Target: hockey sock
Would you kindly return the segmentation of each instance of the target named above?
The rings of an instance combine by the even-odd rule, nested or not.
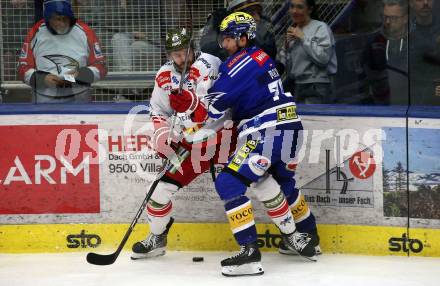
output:
[[[163,233],[165,231],[167,223],[169,222],[171,216],[172,206],[172,202],[170,201],[165,204],[161,204],[154,201],[150,199],[147,206],[147,212],[150,228],[151,233],[158,235]]]
[[[236,240],[239,245],[245,245],[257,241],[257,235],[253,213],[252,205],[250,200],[247,196],[242,195],[226,202],[225,205],[226,214],[228,218],[232,231]]]
[[[293,215],[294,221],[299,232],[309,232],[316,229],[316,220],[302,194],[301,195],[301,191],[295,188],[287,197],[287,200],[289,204],[291,211]]]
[[[294,232],[296,228],[289,206],[285,197],[283,193],[279,192],[275,197],[269,200],[263,201],[263,203],[267,210],[267,213],[274,223],[275,223],[282,233],[289,234]]]

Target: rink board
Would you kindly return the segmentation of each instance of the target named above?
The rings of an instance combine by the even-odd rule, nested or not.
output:
[[[0,252],[47,252],[87,250],[99,245],[96,250],[113,249],[123,236],[127,226],[123,224],[131,221],[136,213],[149,185],[153,181],[161,166],[161,159],[147,148],[152,129],[150,120],[142,113],[126,116],[130,106],[118,105],[95,105],[91,108],[68,106],[52,106],[50,112],[28,105],[19,112],[0,106],[0,196]],[[304,144],[299,153],[301,160],[296,172],[296,181],[318,222],[323,250],[335,253],[349,253],[407,255],[439,256],[440,204],[440,171],[439,164],[440,120],[431,114],[411,113],[409,119],[405,118],[406,109],[382,109],[377,116],[364,107],[316,107],[313,111],[303,106]],[[173,197],[173,215],[178,223],[169,246],[175,249],[228,250],[236,247],[226,223],[223,204],[216,192],[210,174],[206,172]],[[259,228],[260,244],[270,251],[280,238],[271,236],[277,233],[269,220],[261,203],[249,192],[253,203],[255,218]],[[144,214],[132,238],[141,239],[147,231]],[[62,161],[59,154],[73,157],[71,163]],[[70,143],[60,150],[58,142]],[[409,173],[409,182],[404,181],[407,169]]]
[[[0,253],[38,253],[91,251],[101,253],[114,252],[129,226],[125,224],[53,224],[51,225],[0,225]],[[408,239],[407,228],[345,225],[318,225],[321,241],[321,248],[328,253],[343,253],[373,255],[385,255],[440,256],[440,230],[424,229],[411,229]],[[237,246],[232,236],[228,224],[174,223],[168,237],[168,248],[172,250],[189,251],[223,251],[236,250]],[[262,224],[257,226],[259,246],[265,251],[277,251],[281,238],[278,231],[273,225]],[[124,250],[130,250],[131,245],[136,241],[142,240],[148,232],[148,224],[139,224],[135,229],[126,245]],[[405,235],[407,239],[401,239]]]

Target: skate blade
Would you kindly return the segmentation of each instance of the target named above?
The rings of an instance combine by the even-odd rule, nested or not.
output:
[[[300,256],[300,254],[294,250],[286,249],[279,248],[278,251],[280,254],[287,255],[296,256]],[[322,252],[320,247],[319,245],[315,247],[315,256],[318,256],[322,254]]]
[[[159,248],[147,253],[132,253],[131,258],[133,260],[145,259],[157,257],[165,255],[165,251],[166,252],[164,248]]]
[[[228,277],[239,276],[247,276],[262,275],[264,272],[262,265],[260,262],[255,262],[253,263],[249,263],[237,266],[223,266],[221,271],[223,275]]]
[[[312,256],[308,256],[302,255],[298,252],[295,250],[290,250],[292,249],[287,250],[283,249],[279,249],[279,253],[285,255],[294,256],[298,256],[306,259],[312,261],[317,262],[317,256],[318,254],[316,253]],[[315,250],[316,252],[316,248],[315,246]],[[319,254],[321,254],[320,252]]]

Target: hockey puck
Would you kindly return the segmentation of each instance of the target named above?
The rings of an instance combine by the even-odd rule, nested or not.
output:
[[[202,257],[193,257],[192,260],[194,262],[203,262],[204,260],[204,258]]]

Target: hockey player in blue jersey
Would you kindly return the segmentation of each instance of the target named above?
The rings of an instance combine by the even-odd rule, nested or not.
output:
[[[302,124],[296,113],[296,107],[291,94],[284,93],[280,78],[273,61],[264,51],[252,45],[252,41],[255,37],[256,22],[249,14],[237,12],[230,15],[223,20],[220,27],[220,43],[230,56],[220,67],[218,79],[204,99],[211,118],[220,118],[227,112],[232,113],[232,119],[238,126],[240,143],[234,154],[230,157],[226,166],[217,178],[215,183],[218,194],[225,203],[225,209],[233,233],[242,250],[238,254],[221,262],[223,274],[227,276],[252,275],[262,274],[261,255],[256,242],[257,236],[251,202],[245,194],[247,188],[251,187],[259,200],[263,202],[268,214],[280,230],[284,243],[288,249],[313,260],[315,255],[315,248],[318,244],[316,235],[296,231],[294,216],[307,217],[312,228],[316,228],[314,218],[307,207],[298,207],[291,212],[288,205],[299,204],[303,199],[295,188],[294,171],[296,164],[294,157]],[[191,102],[187,94],[173,98],[174,100]]]

